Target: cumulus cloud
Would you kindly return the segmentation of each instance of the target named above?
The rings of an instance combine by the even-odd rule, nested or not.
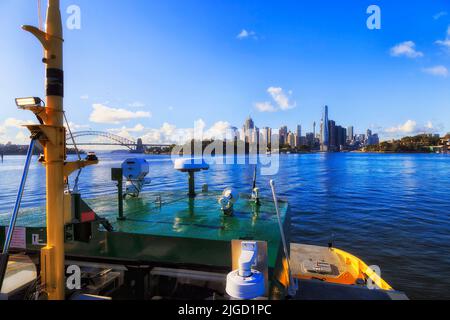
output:
[[[172,144],[182,144],[193,139],[201,140],[212,139],[225,139],[231,137],[231,125],[225,121],[218,121],[208,128],[206,124],[202,119],[198,119],[192,128],[178,128],[174,125],[166,122],[159,128],[146,128],[141,125],[138,125],[132,128],[123,127],[107,130],[110,132],[131,140],[135,140],[138,138],[142,138],[143,142],[149,144],[155,143]]]
[[[436,44],[445,48],[450,49],[450,26],[448,26],[446,37],[444,40],[440,40],[436,41]]]
[[[125,109],[118,109],[109,107],[102,104],[93,104],[93,110],[90,116],[89,120],[92,122],[102,124],[120,124],[120,123],[132,120],[145,118],[149,118],[153,115],[150,112],[142,111],[133,112]]]
[[[277,111],[276,107],[274,107],[272,103],[267,101],[268,102],[261,102],[255,103],[255,107],[258,111],[263,112],[275,112]]]
[[[221,139],[223,140],[229,138],[229,131],[231,128],[231,124],[225,121],[220,121],[218,122],[217,122],[210,128],[205,132],[205,137],[208,139]]]
[[[423,72],[434,76],[447,77],[448,77],[449,73],[448,69],[444,66],[440,65],[432,67],[422,69]]]
[[[87,125],[81,125],[73,122],[69,122],[69,126],[71,131],[77,131],[87,129],[89,129],[89,126]],[[64,125],[67,129],[67,124],[65,124]]]
[[[280,110],[285,111],[296,107],[296,103],[291,101],[292,91],[285,93],[281,87],[268,87],[267,92],[273,100],[273,104],[272,102],[259,102],[255,103],[255,107],[258,111],[263,112],[275,112]]]
[[[10,141],[21,144],[24,143],[29,143],[30,140],[28,131],[22,126],[26,125],[35,124],[35,122],[28,120],[22,120],[14,118],[8,118],[1,123],[0,124],[0,132],[1,142],[4,143]]]
[[[416,50],[416,44],[412,41],[405,41],[391,48],[390,52],[391,56],[398,57],[404,56],[410,58],[415,58],[422,57],[425,55],[421,52]]]
[[[296,104],[294,103],[292,104],[289,99],[288,94],[284,93],[283,89],[279,87],[269,87],[268,92],[281,110],[288,110],[294,108],[295,108]],[[289,95],[292,95],[292,92],[289,92]]]
[[[429,120],[426,124],[420,125],[414,120],[408,120],[403,124],[397,126],[385,129],[385,133],[391,135],[396,136],[409,135],[413,135],[431,133],[437,133],[443,130],[441,125],[436,126]]]
[[[241,40],[249,38],[257,39],[257,36],[255,32],[254,31],[250,31],[245,29],[242,29],[240,33],[237,35],[237,39]]]
[[[34,122],[29,120],[21,120],[14,118],[7,118],[3,123],[3,127],[7,128],[11,128],[22,129],[24,125],[29,125],[34,124]]]
[[[131,133],[139,133],[144,132],[145,128],[142,124],[138,124],[133,127],[129,128],[124,126],[125,127],[110,129],[108,129],[108,132],[122,136],[126,135],[130,137],[131,137]]]
[[[30,143],[30,135],[25,133],[24,130],[21,130],[16,134],[15,139],[15,143],[20,144],[26,144]]]

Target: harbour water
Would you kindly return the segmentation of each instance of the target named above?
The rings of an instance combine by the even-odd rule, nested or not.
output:
[[[403,291],[412,299],[450,299],[450,156],[431,154],[368,154],[340,153],[327,154],[280,155],[280,172],[275,176],[260,176],[257,182],[263,194],[269,196],[269,179],[275,179],[280,196],[290,201],[292,216],[291,241],[310,244],[325,245],[332,240],[335,246],[357,255],[369,264],[381,266],[382,277],[398,290]],[[115,183],[110,180],[110,168],[119,166],[130,154],[99,154],[100,165],[84,169],[80,179],[80,189],[85,198],[116,193]],[[230,165],[212,165],[210,170],[197,175],[197,186],[207,183],[211,190],[220,190],[230,186],[242,192],[250,193],[254,166]],[[5,157],[4,163],[0,163],[0,223],[8,219],[13,207],[23,168],[24,157]],[[145,191],[170,191],[187,188],[187,175],[174,171],[170,156],[142,156],[149,160],[151,184],[145,187]],[[31,168],[23,201],[23,209],[44,205],[45,201],[45,171],[35,160]]]

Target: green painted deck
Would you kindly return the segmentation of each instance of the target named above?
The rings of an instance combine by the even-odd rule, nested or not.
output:
[[[190,199],[182,192],[174,193],[144,193],[137,199],[128,199],[124,201],[124,211],[125,221],[117,221],[117,197],[114,195],[85,200],[99,216],[106,218],[114,225],[115,232],[110,233],[100,230],[95,230],[92,239],[89,243],[67,242],[66,250],[69,255],[98,258],[127,260],[145,262],[159,262],[181,264],[207,265],[227,268],[231,262],[231,240],[241,239],[267,241],[268,247],[269,267],[275,267],[280,247],[280,235],[274,205],[270,199],[262,199],[260,207],[256,207],[247,197],[242,195],[235,205],[234,216],[225,216],[220,209],[217,200],[220,194],[216,193],[199,194],[195,199]],[[32,243],[32,234],[39,234],[40,239],[45,238],[45,217],[43,208],[22,210],[16,226],[27,227],[27,242],[32,250],[37,248]],[[289,211],[287,202],[280,201],[279,205],[284,223]],[[5,227],[8,223],[9,215],[0,216],[0,225]],[[0,242],[4,237],[4,228],[0,228]]]

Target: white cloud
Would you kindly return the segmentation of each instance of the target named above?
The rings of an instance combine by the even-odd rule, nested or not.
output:
[[[87,95],[84,95],[80,96],[80,99],[83,100],[88,100],[89,99],[89,95],[85,94]]]
[[[450,49],[450,26],[448,26],[446,37],[444,40],[439,40],[435,42],[436,44],[444,47]]]
[[[35,122],[28,120],[21,120],[13,118],[9,118],[5,120],[3,124],[3,127],[7,128],[11,128],[22,129],[24,125],[28,125],[35,124]]]
[[[296,102],[292,103],[290,100],[290,96],[292,96],[292,91],[285,93],[281,87],[270,87],[266,90],[273,100],[274,104],[270,102],[259,102],[255,103],[255,107],[258,111],[263,112],[275,112],[280,110],[285,111],[296,107]]]
[[[241,29],[243,30],[237,35],[237,39],[241,40],[246,39],[251,37],[252,38],[256,40],[258,38],[255,32],[254,31],[250,31],[245,29]]]
[[[15,143],[20,144],[26,144],[30,143],[30,135],[25,134],[23,130],[22,130],[18,132],[15,137]]]
[[[442,125],[436,126],[430,121],[423,125],[419,125],[416,121],[412,120],[408,120],[403,124],[401,124],[395,127],[388,128],[383,131],[386,133],[395,136],[409,135],[413,135],[429,133],[437,133],[443,130]]]
[[[102,104],[93,104],[93,111],[90,116],[90,121],[95,123],[106,124],[120,124],[120,123],[136,119],[149,118],[153,115],[149,112],[141,111],[134,112],[124,109],[118,109],[109,107]]]
[[[28,131],[22,126],[37,123],[29,120],[22,120],[14,118],[8,118],[1,123],[0,124],[0,136],[2,139],[0,140],[2,143],[10,141],[20,144],[27,144],[30,140]]]
[[[282,88],[278,87],[271,87],[268,89],[268,93],[270,94],[281,110],[288,110],[296,107],[295,103],[292,104],[290,103],[288,95],[284,93]],[[292,95],[292,91],[291,91],[287,94]]]
[[[218,121],[208,128],[206,124],[202,119],[198,119],[192,128],[178,128],[174,125],[169,123],[165,123],[159,128],[146,128],[141,125],[138,125],[132,128],[126,128],[126,127],[110,129],[107,131],[131,140],[135,140],[138,138],[142,138],[143,142],[149,144],[155,143],[172,144],[182,144],[194,138],[203,140],[208,139],[223,139],[229,137],[231,125],[225,121]]]
[[[390,52],[391,56],[398,57],[404,56],[410,58],[415,58],[422,57],[425,55],[421,52],[416,50],[416,44],[412,41],[405,41],[391,48]]]
[[[221,121],[217,122],[209,129],[204,134],[207,139],[220,139],[224,140],[224,139],[228,138],[228,134],[231,127],[230,123],[229,123],[225,121]]]
[[[69,126],[71,131],[73,132],[78,130],[89,129],[89,126],[87,125],[83,125],[77,124],[73,122],[69,122]],[[67,129],[67,124],[65,124],[64,125]]]
[[[120,128],[111,129],[107,130],[112,133],[125,132],[130,132],[137,133],[142,132],[146,129],[145,128],[142,124],[137,124],[137,125],[131,128],[124,127]]]
[[[433,16],[434,21],[435,20],[438,20],[443,17],[447,15],[449,13],[445,11],[442,11],[438,13]]]
[[[448,77],[449,73],[449,70],[444,66],[440,65],[432,67],[422,69],[423,72],[431,75],[443,77]]]
[[[258,111],[263,112],[276,112],[277,110],[272,104],[271,102],[257,102],[259,103],[255,103],[255,107]]]

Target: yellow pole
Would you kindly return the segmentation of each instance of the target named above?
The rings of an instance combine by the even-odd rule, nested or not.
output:
[[[75,170],[99,163],[98,160],[82,160],[74,162],[66,162],[66,134],[64,126],[63,102],[64,92],[63,55],[63,34],[59,0],[48,0],[46,27],[45,33],[34,26],[22,26],[23,29],[33,34],[41,43],[44,48],[44,57],[43,61],[46,66],[46,114],[42,115],[39,110],[37,115],[43,120],[44,125],[27,125],[31,131],[40,133],[40,141],[44,148],[46,172],[46,205],[47,227],[47,246],[41,250],[41,274],[43,287],[50,300],[63,300],[65,296],[65,273],[64,232],[65,222],[64,193],[65,181]]]
[[[63,34],[59,0],[48,0],[46,34],[50,36],[50,46],[45,50],[46,76],[46,106],[47,120],[46,125],[55,127],[56,145],[50,143],[46,145],[45,152],[47,199],[46,207],[47,215],[47,245],[42,252],[42,260],[45,264],[42,275],[45,282],[45,289],[50,300],[63,300],[65,296],[65,267],[64,244],[64,164],[66,156],[65,143],[65,130],[63,120],[63,103],[64,87],[63,64]]]
[[[66,157],[64,118],[63,113],[64,80],[63,69],[63,34],[59,0],[48,0],[46,24],[45,33],[32,26],[22,27],[36,36],[44,46],[44,57],[43,61],[46,65],[46,114],[43,118],[45,125],[40,128],[46,132],[48,139],[43,143],[44,149],[46,172],[46,188],[47,246],[41,250],[41,274],[45,292],[50,300],[63,300],[65,296],[65,272],[64,239],[64,168]]]

